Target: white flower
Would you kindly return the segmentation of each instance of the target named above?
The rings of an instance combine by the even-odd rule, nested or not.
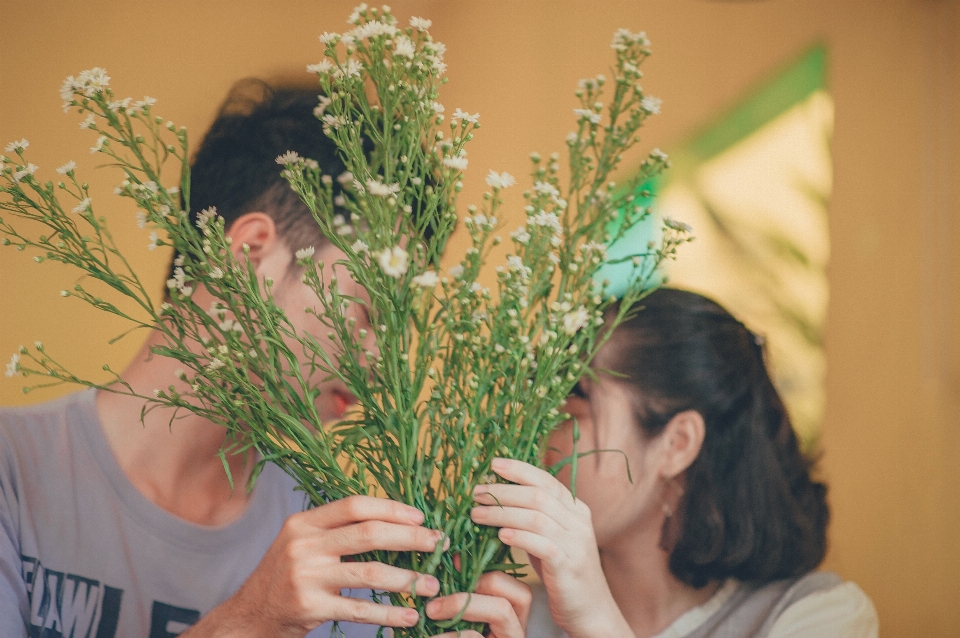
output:
[[[487,185],[495,189],[503,189],[515,185],[516,181],[514,177],[507,172],[497,173],[496,171],[490,170],[486,179]]]
[[[196,224],[199,230],[203,230],[206,228],[207,224],[217,216],[216,207],[209,207],[209,208],[202,210],[197,216]]]
[[[416,48],[413,42],[405,36],[398,36],[394,42],[394,55],[407,57],[411,59],[415,56]]]
[[[591,123],[596,124],[600,123],[601,119],[601,115],[592,110],[588,109],[573,109],[574,114],[577,115],[578,119],[585,119],[590,121]]]
[[[206,369],[211,372],[215,371],[225,366],[225,362],[218,358],[214,358],[216,359],[211,360]]]
[[[20,373],[20,366],[19,362],[20,358],[19,352],[12,355],[10,362],[6,365],[6,376],[9,377],[18,376]]]
[[[534,224],[544,227],[552,228],[556,233],[560,233],[562,229],[558,216],[554,213],[541,211],[532,217],[531,220]]]
[[[60,94],[63,101],[63,106],[64,112],[68,112],[73,100],[74,93],[77,87],[77,80],[72,76],[68,76],[61,85]]]
[[[184,265],[185,261],[185,257],[183,254],[179,254],[174,260],[173,262],[174,266],[178,267],[182,267]]]
[[[457,121],[461,120],[472,123],[477,123],[479,119],[479,113],[474,114],[472,115],[463,111],[459,108],[457,108],[454,113],[452,117],[452,121]]]
[[[394,26],[377,20],[373,20],[353,29],[350,33],[355,39],[359,40],[382,36],[392,36],[396,34],[397,30]]]
[[[427,271],[422,274],[414,277],[411,281],[416,285],[428,288],[432,288],[438,283],[439,279],[438,274],[434,271]]]
[[[579,306],[578,308],[564,315],[562,322],[564,332],[568,335],[572,336],[589,322],[590,317],[589,313],[583,306]]]
[[[20,139],[22,140],[12,142],[6,145],[5,150],[8,152],[15,152],[20,151],[25,149],[29,146],[29,142],[25,139]]]
[[[88,212],[91,207],[91,198],[85,198],[79,202],[77,206],[73,208],[73,212],[78,213]]]
[[[149,235],[150,241],[148,245],[148,250],[154,250],[158,247],[159,237],[157,232],[151,232],[150,237]]]
[[[352,244],[351,249],[355,252],[359,253],[363,253],[367,251],[369,247],[366,243],[361,240],[358,240]]]
[[[511,233],[511,238],[521,244],[525,244],[529,241],[531,237],[525,226],[523,226]]]
[[[352,76],[359,77],[361,76],[362,66],[360,62],[352,58],[348,60],[345,66],[337,71],[343,76],[348,78]]]
[[[325,114],[322,119],[322,122],[325,129],[331,129],[336,130],[348,123],[346,119],[342,116],[336,116],[329,114]]]
[[[209,276],[213,279],[218,280],[224,278],[224,271],[219,267],[213,267],[210,271]]]
[[[397,183],[386,185],[381,180],[371,179],[366,181],[366,188],[371,195],[383,197],[388,197],[399,192],[401,186]]]
[[[415,16],[411,17],[409,22],[410,26],[420,31],[425,31],[429,29],[432,25],[432,21],[424,18]]]
[[[354,178],[350,171],[346,171],[337,176],[337,180],[341,185],[345,185],[353,182]]]
[[[326,109],[331,102],[330,98],[320,95],[322,96],[318,96],[318,105],[314,108],[313,113],[315,117],[320,118],[324,115]]]
[[[662,101],[660,98],[650,96],[642,98],[640,105],[642,109],[651,114],[659,114],[661,109]]]
[[[93,127],[96,122],[96,117],[91,113],[79,124],[80,128],[85,130]]]
[[[319,75],[328,73],[335,67],[329,59],[325,59],[320,62],[315,64],[307,65],[306,70],[310,73],[318,74]]]
[[[56,169],[57,173],[62,174],[67,174],[75,170],[76,166],[75,161],[70,161]]]
[[[664,225],[673,230],[680,232],[688,233],[692,232],[692,228],[689,224],[667,217],[666,216],[663,220]]]
[[[110,79],[105,70],[99,67],[81,72],[77,79],[78,88],[88,97],[93,97],[107,87]]]
[[[31,163],[29,163],[20,170],[15,172],[12,176],[14,181],[19,183],[23,178],[28,176],[32,176],[39,167]]]
[[[591,241],[584,244],[581,251],[585,254],[594,254],[602,260],[605,260],[607,256],[606,246],[600,243]]]
[[[644,31],[634,34],[627,29],[620,28],[615,33],[610,47],[619,51],[623,51],[627,49],[632,45],[637,44],[643,46],[649,46],[650,43]]]
[[[108,141],[105,135],[99,136],[95,145],[90,149],[92,153],[100,152]]]
[[[445,109],[444,105],[433,100],[430,104],[430,108],[437,114],[444,113]]]
[[[443,165],[449,168],[460,171],[466,170],[469,161],[462,154],[455,157],[445,157],[442,161]]]
[[[462,264],[458,264],[452,267],[451,267],[449,271],[450,275],[456,279],[459,279],[464,273],[464,268]]]
[[[560,194],[556,187],[548,182],[539,181],[534,184],[534,191],[539,194],[543,195],[547,195],[552,197],[556,197]]]
[[[668,159],[668,155],[658,148],[654,148],[650,153],[650,157],[658,161],[662,162],[666,162]]]
[[[282,155],[281,155],[276,158],[276,163],[281,165],[292,164],[298,163],[301,159],[298,153],[289,150]]]
[[[381,251],[377,256],[380,267],[386,275],[395,278],[399,278],[407,271],[409,258],[407,253],[401,246],[395,246],[392,248],[387,248]]]
[[[304,248],[300,249],[295,252],[295,257],[298,262],[304,261],[308,260],[312,258],[315,252],[315,248],[313,246],[309,246]]]
[[[341,38],[340,34],[336,33],[324,32],[320,37],[319,35],[319,40],[325,45],[333,43],[335,44]]]

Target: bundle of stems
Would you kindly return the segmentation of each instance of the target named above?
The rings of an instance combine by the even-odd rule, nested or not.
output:
[[[233,436],[221,456],[257,450],[261,464],[273,461],[294,477],[314,506],[355,494],[384,496],[420,508],[429,526],[442,531],[451,544],[432,553],[373,552],[362,557],[438,576],[443,594],[474,590],[483,572],[516,568],[495,529],[475,526],[469,517],[475,485],[496,480],[489,467],[497,455],[540,464],[548,434],[566,418],[562,404],[609,332],[656,283],[651,273],[688,238],[682,225],[666,222],[659,242],[642,246],[630,257],[634,272],[615,318],[604,325],[604,312],[613,300],[594,276],[606,259],[606,247],[649,214],[641,188],[667,165],[666,155],[653,151],[624,189],[608,181],[647,117],[659,111],[659,101],[644,94],[639,66],[651,54],[644,33],[616,32],[613,77],[581,80],[575,130],[567,138],[569,181],[561,185],[559,156],[532,156],[532,187],[524,193],[525,222],[509,234],[511,253],[496,269],[495,292],[478,283],[493,246],[500,244],[498,213],[514,177],[490,170],[482,203],[458,215],[456,202],[466,161],[464,147],[479,126],[478,116],[457,110],[448,117],[437,98],[444,71],[444,46],[430,38],[428,20],[413,17],[405,27],[388,10],[361,6],[350,16],[348,33],[323,35],[324,60],[309,68],[319,79],[318,124],[335,143],[349,173],[322,175],[316,161],[290,152],[278,158],[279,169],[310,209],[324,234],[345,256],[336,265],[316,262],[311,248],[297,252],[303,280],[318,296],[312,319],[322,325],[333,348],[300,330],[274,301],[271,281],[258,279],[250,261],[233,257],[222,219],[211,208],[189,222],[190,177],[186,131],[154,114],[154,100],[116,100],[103,69],[92,69],[64,82],[64,106],[87,116],[82,126],[98,134],[95,149],[125,173],[117,193],[137,202],[141,225],[152,227],[151,246],[170,245],[177,254],[168,299],[158,306],[119,250],[103,218],[94,213],[87,185],[78,179],[72,162],[59,169],[61,182],[40,182],[25,156],[26,140],[9,145],[0,165],[0,209],[47,227],[44,235],[21,234],[9,220],[0,220],[2,243],[36,251],[35,261],[67,262],[136,304],[140,312],[128,312],[79,283],[64,293],[164,336],[152,352],[179,361],[188,392],[172,386],[143,397],[146,411],[162,405],[188,411],[224,426]],[[136,395],[117,373],[109,383],[93,383],[71,374],[38,343],[15,354],[6,372],[44,377],[44,385],[69,382]],[[315,404],[321,380],[338,378],[359,400],[343,422],[322,424]],[[419,608],[421,625],[396,635],[426,636],[451,628],[478,628],[462,621],[439,623],[425,619],[423,599],[399,593],[391,603]],[[458,221],[464,224],[472,242],[461,262],[444,273],[438,265]],[[348,274],[362,293],[349,295],[324,268]],[[192,295],[202,286],[217,300],[210,308],[199,307]],[[372,336],[355,322],[357,304],[370,319]],[[345,186],[334,195],[333,179]]]

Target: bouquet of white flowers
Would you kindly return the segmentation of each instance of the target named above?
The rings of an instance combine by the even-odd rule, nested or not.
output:
[[[275,462],[294,477],[314,505],[355,494],[382,495],[424,511],[427,525],[443,531],[451,546],[430,554],[378,552],[364,557],[438,576],[443,594],[473,590],[484,571],[515,568],[494,529],[475,526],[469,516],[474,485],[495,480],[489,465],[497,455],[539,464],[547,434],[567,417],[559,409],[608,332],[652,286],[651,269],[687,239],[683,227],[666,225],[660,243],[642,246],[625,260],[635,268],[618,315],[604,327],[604,311],[613,299],[595,279],[609,245],[648,214],[640,186],[667,166],[666,156],[654,150],[626,188],[617,189],[608,179],[660,101],[643,94],[639,66],[650,53],[644,33],[616,32],[614,77],[583,80],[577,90],[576,130],[568,135],[569,183],[561,185],[559,156],[533,157],[532,187],[523,193],[526,221],[508,234],[512,252],[496,270],[496,291],[478,282],[492,245],[500,243],[498,214],[505,190],[516,184],[512,175],[490,171],[482,203],[459,215],[456,202],[466,164],[464,147],[479,126],[478,117],[457,109],[449,115],[438,101],[445,47],[429,36],[430,21],[414,17],[403,27],[389,10],[361,6],[350,17],[351,30],[342,34],[323,33],[324,60],[308,69],[319,77],[318,124],[335,143],[349,173],[322,175],[316,162],[291,152],[277,158],[278,168],[312,211],[325,236],[346,256],[339,264],[365,294],[347,295],[308,248],[297,253],[304,281],[318,296],[314,319],[327,328],[334,353],[297,329],[271,297],[271,280],[258,280],[250,263],[233,258],[221,219],[212,208],[189,223],[190,179],[186,131],[154,114],[154,100],[116,99],[103,69],[87,70],[63,85],[64,106],[86,116],[82,126],[98,134],[94,148],[125,172],[116,194],[135,200],[142,223],[152,227],[151,246],[170,245],[177,254],[167,301],[155,308],[147,289],[117,248],[103,218],[95,214],[86,184],[77,178],[72,161],[58,169],[62,182],[41,182],[25,156],[26,140],[10,144],[0,163],[0,209],[44,225],[48,234],[27,237],[6,219],[0,221],[2,244],[37,250],[35,260],[69,263],[136,303],[145,317],[133,315],[79,285],[62,293],[161,333],[166,342],[153,353],[178,360],[190,391],[163,388],[144,398],[146,406],[174,406],[224,425],[233,435],[229,453],[255,448],[262,463]],[[133,394],[119,376],[109,384],[90,383],[67,372],[40,344],[15,354],[6,371]],[[360,402],[342,423],[321,423],[315,404],[319,377],[340,379]],[[464,258],[446,273],[439,269],[440,257],[459,220],[473,241]],[[396,635],[427,635],[469,623],[433,623],[421,612],[421,626]],[[373,340],[350,317],[350,305],[362,304],[374,331]],[[201,286],[218,300],[210,308],[199,307],[192,297]],[[411,595],[393,595],[393,604],[423,608],[425,602]],[[333,178],[345,185],[335,203]]]

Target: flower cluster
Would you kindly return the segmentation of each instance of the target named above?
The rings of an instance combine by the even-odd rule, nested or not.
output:
[[[456,108],[447,119],[438,91],[445,69],[445,47],[430,36],[430,21],[416,16],[401,24],[389,8],[360,5],[349,17],[347,31],[320,35],[324,58],[307,69],[317,77],[321,95],[313,114],[335,144],[348,169],[340,175],[323,175],[317,162],[289,151],[276,158],[278,169],[312,212],[324,235],[345,257],[335,264],[323,264],[312,246],[295,252],[302,282],[315,292],[318,305],[305,310],[327,334],[328,346],[304,332],[273,301],[271,280],[259,280],[249,262],[235,257],[217,210],[207,208],[190,221],[186,132],[154,114],[155,100],[115,99],[105,70],[93,69],[67,79],[61,90],[64,106],[85,116],[80,127],[97,135],[93,151],[108,156],[124,173],[115,193],[136,203],[135,223],[149,232],[149,249],[170,245],[176,254],[165,301],[159,307],[119,253],[72,161],[57,169],[65,181],[42,185],[34,176],[38,168],[25,160],[26,139],[9,144],[0,160],[0,209],[46,225],[49,232],[35,239],[0,219],[2,242],[38,251],[37,259],[68,262],[136,302],[147,318],[130,315],[79,286],[63,293],[162,333],[164,340],[153,352],[179,361],[175,382],[142,399],[150,403],[184,409],[232,428],[231,450],[253,447],[292,474],[314,505],[353,494],[383,494],[423,510],[428,524],[445,532],[451,550],[432,554],[374,553],[363,557],[438,575],[443,593],[473,590],[484,571],[512,567],[494,529],[474,527],[469,516],[473,486],[491,480],[490,463],[498,455],[539,463],[548,433],[565,418],[559,408],[605,338],[604,313],[612,299],[595,275],[606,260],[606,246],[649,213],[640,186],[668,165],[666,156],[654,150],[625,188],[607,181],[646,118],[660,112],[660,101],[643,93],[639,67],[650,54],[647,36],[622,30],[614,36],[615,76],[610,83],[602,75],[580,82],[574,130],[567,138],[569,180],[561,182],[561,155],[532,155],[531,186],[522,193],[523,224],[509,230],[508,255],[497,267],[493,291],[480,283],[492,247],[501,243],[501,207],[521,201],[513,174],[489,170],[483,202],[458,215],[457,198],[469,163],[465,146],[480,127],[479,115]],[[627,258],[641,261],[614,324],[651,288],[646,266],[672,254],[687,229],[669,221],[662,245],[642,248]],[[110,387],[72,377],[38,344],[34,352],[22,347],[7,366],[7,375],[36,375],[135,394],[118,376]],[[338,378],[359,400],[359,408],[340,424],[322,424],[315,403],[321,379]],[[458,221],[469,236],[471,245],[451,269],[443,271],[439,263]],[[408,635],[432,635],[444,628],[425,620]],[[392,596],[393,604],[422,607],[425,601],[406,594]],[[364,294],[347,294],[336,279],[346,273]],[[201,309],[193,293],[203,287],[216,301]]]

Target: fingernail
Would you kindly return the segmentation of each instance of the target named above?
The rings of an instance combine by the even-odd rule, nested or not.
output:
[[[409,520],[413,523],[418,525],[424,522],[425,518],[424,514],[420,511],[415,509],[409,509],[408,514]]]
[[[426,606],[425,609],[427,616],[432,618],[436,614],[439,603],[435,601],[429,601]]]
[[[507,463],[507,459],[501,458],[502,457],[497,457],[492,460],[491,464],[491,468],[495,470],[502,470],[506,468]]]
[[[475,520],[482,519],[486,514],[485,508],[480,507],[476,507],[471,509],[471,519],[477,521]]]
[[[439,580],[435,577],[430,575],[425,575],[421,577],[424,588],[430,591],[438,591],[440,586]]]
[[[404,622],[411,626],[416,625],[419,620],[419,615],[417,611],[412,609],[406,609],[403,613],[403,618]]]

